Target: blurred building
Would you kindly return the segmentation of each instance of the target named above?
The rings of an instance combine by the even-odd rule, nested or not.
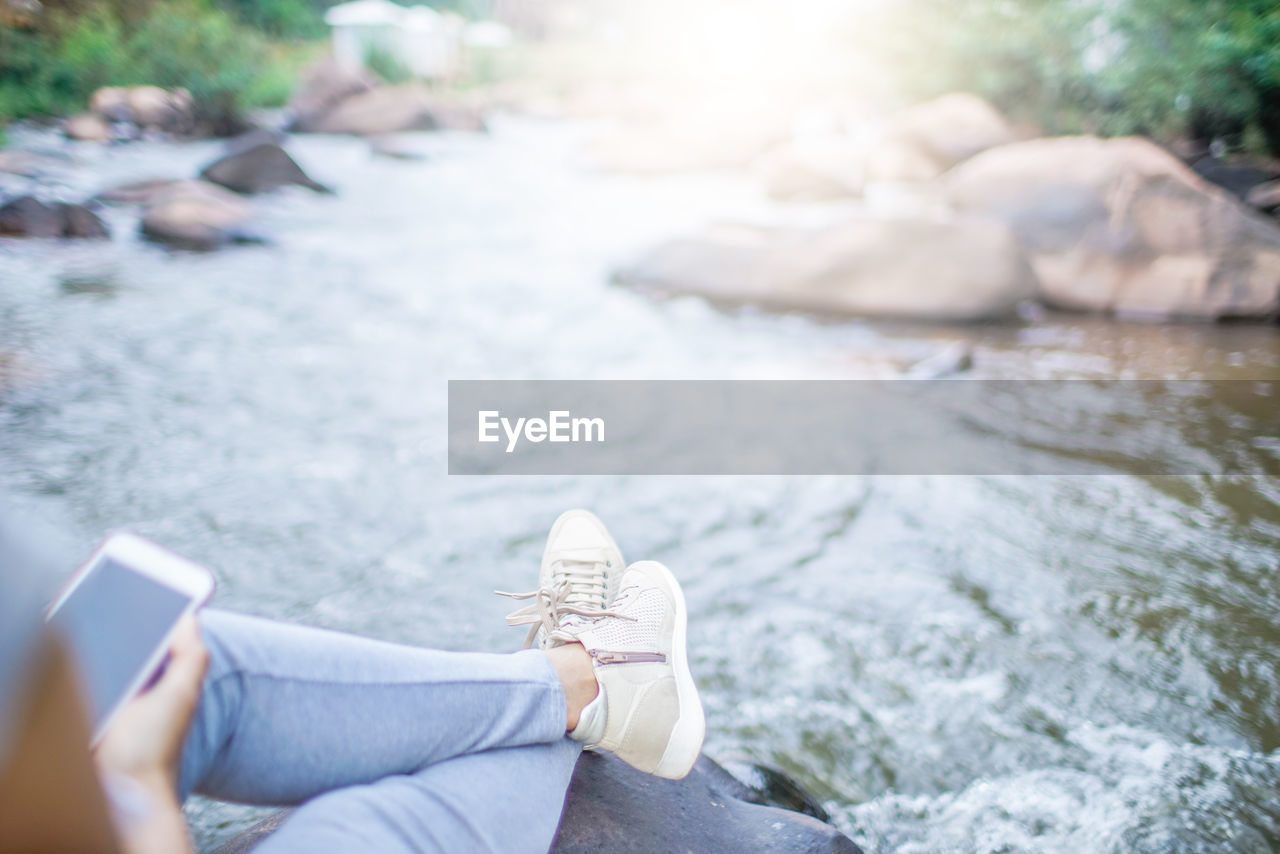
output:
[[[331,27],[333,54],[337,62],[349,68],[357,68],[366,64],[373,53],[380,52],[391,58],[417,78],[432,80],[453,77],[459,70],[465,22],[457,14],[440,12],[423,5],[406,7],[384,0],[354,0],[330,8],[325,15],[325,22]]]

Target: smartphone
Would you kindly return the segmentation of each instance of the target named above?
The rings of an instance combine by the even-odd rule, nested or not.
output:
[[[68,583],[46,613],[46,621],[70,645],[92,713],[92,744],[97,744],[120,709],[162,671],[178,621],[208,602],[214,590],[214,579],[206,569],[134,534],[118,533],[105,540]]]

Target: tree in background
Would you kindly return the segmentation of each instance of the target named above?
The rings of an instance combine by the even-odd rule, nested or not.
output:
[[[209,0],[49,0],[20,21],[0,21],[0,126],[8,119],[37,115],[57,115],[82,110],[92,92],[102,86],[150,84],[168,88],[179,87],[190,90],[198,121],[216,133],[232,133],[241,126],[239,117],[251,107],[281,104],[288,96],[297,59],[286,46],[270,42],[267,35]],[[269,8],[283,9],[300,0],[271,0],[261,3],[259,13],[270,17]]]
[[[1280,156],[1280,4],[1272,0],[988,0],[903,0],[894,14],[894,37],[887,40],[894,65],[902,70],[911,94],[922,97],[960,88],[984,95],[1015,117],[1038,123],[1048,132],[1142,133],[1161,138],[1186,137],[1205,142],[1217,140],[1234,149],[1245,148]]]

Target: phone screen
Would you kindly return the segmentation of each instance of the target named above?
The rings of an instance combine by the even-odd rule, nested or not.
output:
[[[92,711],[94,732],[98,731],[191,602],[186,595],[127,567],[112,558],[104,556],[98,559],[80,582],[49,618],[49,625],[60,631],[74,652]]]

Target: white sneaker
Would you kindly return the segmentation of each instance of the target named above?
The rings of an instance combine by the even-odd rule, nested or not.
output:
[[[590,617],[602,615],[618,593],[620,580],[626,565],[618,546],[600,519],[588,511],[576,508],[560,515],[549,533],[541,564],[538,590],[521,594],[494,591],[500,595],[516,599],[534,599],[533,603],[508,615],[506,619],[510,626],[532,625],[524,645],[527,649],[536,643],[543,649],[564,643],[552,638],[551,633],[561,626]]]
[[[593,659],[600,694],[580,714],[579,724],[568,734],[591,749],[607,750],[641,771],[675,780],[687,775],[700,754],[705,732],[705,717],[687,661],[687,608],[678,582],[666,567],[650,560],[633,564],[622,577],[621,591],[606,615],[562,625],[549,635],[559,643],[580,642]]]

